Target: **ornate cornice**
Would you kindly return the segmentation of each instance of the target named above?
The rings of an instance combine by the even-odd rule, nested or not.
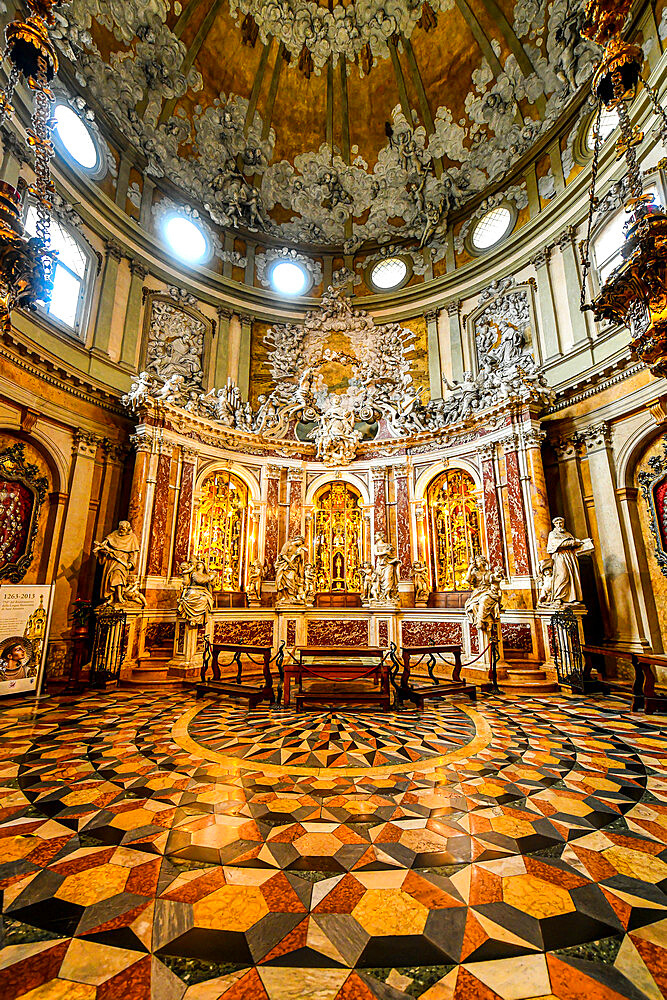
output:
[[[72,450],[74,456],[78,456],[94,458],[97,453],[98,447],[101,443],[103,439],[101,436],[82,428],[76,428],[73,433],[73,445]]]
[[[137,453],[142,452],[146,453],[153,451],[153,443],[154,439],[152,433],[144,430],[131,435],[129,441]]]
[[[115,241],[110,239],[106,239],[104,245],[107,258],[110,258],[118,262],[122,259],[123,255],[122,247]]]
[[[551,253],[550,247],[544,247],[530,260],[530,264],[537,269],[547,266],[549,262]]]
[[[600,450],[606,448],[610,444],[611,438],[611,424],[607,421],[603,421],[589,426],[580,431],[580,439],[586,446],[588,452]]]
[[[456,299],[446,304],[445,308],[446,308],[449,316],[459,316],[461,304],[462,300]]]
[[[569,461],[575,459],[579,456],[581,448],[581,436],[578,432],[566,437],[561,437],[558,441],[552,442],[552,446],[556,454],[558,461]]]
[[[132,275],[136,275],[142,282],[146,278],[149,272],[144,263],[134,258],[130,258],[129,265]]]
[[[547,437],[546,432],[539,428],[530,428],[523,433],[523,439],[527,448],[540,448]]]

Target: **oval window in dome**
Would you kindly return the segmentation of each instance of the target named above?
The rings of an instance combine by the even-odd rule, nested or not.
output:
[[[405,261],[398,257],[389,257],[377,263],[373,268],[371,272],[371,280],[374,286],[383,290],[389,290],[394,288],[401,284],[407,275],[407,265]]]
[[[601,146],[617,127],[619,122],[618,113],[615,108],[608,110],[603,107],[600,117],[599,131],[600,135]],[[591,122],[587,133],[586,144],[588,150],[592,153],[595,147],[594,132],[597,119],[597,112]]]
[[[487,212],[477,223],[472,234],[472,246],[479,251],[487,250],[502,240],[510,231],[512,224],[512,214],[506,206],[499,206]]]
[[[68,104],[58,103],[55,107],[53,115],[55,122],[54,131],[63,148],[76,163],[87,171],[96,171],[100,163],[100,158],[98,145],[91,131],[83,120]]]
[[[269,277],[272,286],[279,294],[296,296],[304,293],[309,281],[309,274],[302,265],[292,260],[278,260],[271,268]]]
[[[181,259],[189,263],[199,263],[208,256],[209,244],[205,235],[201,228],[185,215],[175,214],[168,218],[164,227],[164,233],[166,240],[174,254]]]

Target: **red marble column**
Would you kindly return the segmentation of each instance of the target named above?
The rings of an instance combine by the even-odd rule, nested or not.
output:
[[[154,494],[148,553],[147,575],[161,575],[165,538],[168,532],[169,488],[170,483],[171,453],[167,452],[159,454]]]
[[[128,515],[133,531],[141,539],[148,495],[148,484],[152,439],[147,436],[136,436],[132,439],[136,449],[136,453]]]
[[[526,516],[517,451],[518,442],[515,437],[505,443],[504,449],[507,483],[507,500],[511,533],[512,550],[514,557],[514,570],[517,575],[530,575]]]
[[[501,514],[498,499],[494,460],[495,446],[491,446],[481,451],[482,467],[485,525],[489,561],[493,568],[504,569],[505,565],[501,522]]]
[[[402,578],[409,580],[411,575],[410,513],[409,506],[407,474],[401,474],[397,472],[395,483],[396,509],[397,544],[397,554],[400,561]]]
[[[374,537],[383,534],[386,538],[387,532],[386,488],[386,480],[384,471],[373,470],[373,499],[374,503],[373,512],[373,525]]]
[[[289,495],[289,509],[288,538],[293,538],[302,533],[302,513],[303,509],[302,486],[303,485],[301,472],[288,471]]]
[[[266,567],[266,580],[275,580],[275,563],[278,553],[279,523],[279,496],[280,470],[268,465],[267,469],[266,520],[264,550],[264,560]]]
[[[174,547],[171,574],[177,576],[181,562],[187,561],[189,557],[189,551],[192,534],[192,518],[195,475],[194,452],[184,452],[181,474],[181,481],[176,518]]]
[[[542,442],[547,435],[538,428],[532,428],[524,434],[530,473],[531,499],[532,510],[530,514],[535,534],[538,561],[544,560],[547,555],[546,547],[551,525],[545,477],[541,449]]]

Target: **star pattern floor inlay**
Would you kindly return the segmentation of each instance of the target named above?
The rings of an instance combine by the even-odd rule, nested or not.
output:
[[[468,1000],[660,999],[667,996],[667,766],[662,721],[629,714],[618,701],[556,697],[517,704],[507,697],[483,697],[473,713],[462,704],[430,703],[423,713],[247,711],[227,702],[196,702],[188,695],[121,692],[42,702],[34,709],[8,707],[0,719],[0,878],[3,942],[0,958],[1,1000],[327,1000]]]

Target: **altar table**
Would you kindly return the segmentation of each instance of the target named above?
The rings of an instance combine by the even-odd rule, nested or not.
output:
[[[305,700],[321,701],[327,704],[348,702],[356,704],[377,703],[387,710],[390,706],[389,663],[389,651],[381,647],[361,646],[340,647],[306,646],[297,648],[296,656],[288,658],[284,665],[284,706],[291,705],[292,681],[298,681],[298,689],[295,700],[297,709],[302,708]],[[343,685],[339,690],[329,686],[312,691],[303,689],[303,678]],[[353,682],[371,679],[375,683],[373,688],[350,687]]]

